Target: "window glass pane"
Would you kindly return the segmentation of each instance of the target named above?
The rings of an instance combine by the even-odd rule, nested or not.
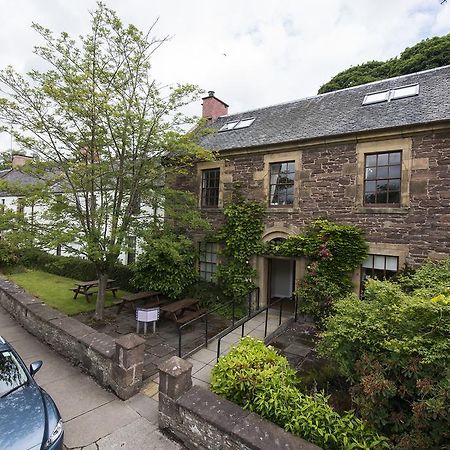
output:
[[[373,264],[374,269],[384,270],[385,268],[385,256],[378,255],[374,255],[374,266]]]
[[[279,163],[274,163],[270,165],[271,169],[271,173],[274,174],[278,174],[280,172],[281,168],[281,164]]]
[[[246,118],[248,119],[243,119],[235,125],[234,129],[237,129],[244,128],[248,127],[254,122],[255,118]]]
[[[381,154],[378,154],[378,160],[377,162],[378,166],[388,165],[389,158],[389,154],[385,153]]]
[[[396,203],[396,204],[400,203],[400,192],[389,192],[388,197],[388,203]]]
[[[391,99],[395,99],[408,97],[417,95],[419,90],[419,86],[417,85],[412,85],[414,86],[410,86],[398,88],[392,90]]]
[[[376,179],[376,168],[374,167],[369,167],[371,168],[366,168],[366,179],[368,180],[372,180]]]
[[[295,172],[295,164],[292,160],[292,162],[289,162],[288,165],[288,171],[291,172]]]
[[[393,179],[389,180],[389,191],[400,191],[400,180],[398,179]]]
[[[366,193],[376,192],[376,182],[374,181],[367,181],[365,185],[366,187]]]
[[[400,178],[400,165],[389,166],[389,178]]]
[[[393,152],[389,154],[389,163],[392,164],[400,164],[401,158],[401,152]]]
[[[363,105],[387,101],[389,93],[389,91],[385,91],[383,92],[374,93],[368,94],[366,95],[363,101]]]
[[[398,258],[396,257],[390,256],[386,256],[386,270],[395,271],[399,270],[398,269]]]
[[[373,255],[368,255],[365,261],[363,262],[362,267],[367,268],[372,268],[373,266]]]
[[[375,203],[376,199],[376,195],[374,193],[370,193],[365,195],[365,198],[364,202],[367,203],[371,204]]]
[[[378,192],[376,198],[376,203],[387,203],[387,192]]]
[[[379,180],[377,183],[377,193],[382,193],[387,191],[387,180]]]
[[[366,158],[366,167],[369,167],[376,166],[377,157],[376,153],[375,155],[367,155]]]
[[[274,174],[276,175],[271,175],[270,180],[270,184],[275,185],[277,182],[278,178],[278,174]]]
[[[389,167],[387,166],[383,166],[385,167],[378,167],[377,172],[377,179],[387,179],[388,177],[388,171]]]

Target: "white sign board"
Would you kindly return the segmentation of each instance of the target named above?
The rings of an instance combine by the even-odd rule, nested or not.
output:
[[[146,309],[142,309],[138,308],[136,311],[136,320],[139,322],[153,322],[158,320],[160,312],[159,308]]]

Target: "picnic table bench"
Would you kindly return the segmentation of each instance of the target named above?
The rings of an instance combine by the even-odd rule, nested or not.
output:
[[[73,299],[76,299],[79,294],[84,295],[88,301],[93,294],[99,292],[91,290],[91,289],[98,286],[100,280],[90,280],[92,281],[80,282],[76,282],[76,286],[70,289],[74,294]],[[116,293],[120,288],[112,284],[116,281],[113,279],[108,279],[107,284],[106,291],[112,291],[114,298],[116,298]]]
[[[182,300],[176,301],[165,305],[161,307],[161,311],[165,312],[167,314],[176,322],[177,326],[183,325],[191,320],[204,314],[207,310],[199,307],[199,299],[187,298]]]
[[[119,314],[126,305],[132,305],[133,309],[136,310],[136,304],[138,301],[145,300],[154,299],[150,303],[146,303],[146,307],[155,307],[160,305],[161,303],[159,296],[162,293],[155,291],[146,291],[143,292],[122,296],[121,301],[118,305],[117,314]]]

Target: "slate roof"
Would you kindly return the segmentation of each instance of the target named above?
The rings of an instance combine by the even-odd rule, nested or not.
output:
[[[16,185],[30,185],[38,183],[39,179],[29,174],[24,173],[19,170],[15,169],[10,169],[6,170],[0,171],[0,178],[8,182],[8,183],[12,183]],[[0,195],[5,196],[12,195],[5,192],[0,192]],[[18,194],[13,194],[14,197]]]
[[[202,137],[199,144],[211,150],[224,150],[260,146],[336,136],[372,130],[378,130],[445,120],[450,120],[450,65],[443,67],[384,80],[303,99],[236,114],[221,117],[209,127],[218,130],[227,122],[244,118],[253,117],[257,118],[250,127],[246,128],[215,133]],[[371,105],[362,105],[365,94],[401,87],[419,82],[419,95]]]

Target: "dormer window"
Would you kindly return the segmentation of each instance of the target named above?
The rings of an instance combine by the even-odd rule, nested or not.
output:
[[[249,118],[245,118],[228,122],[222,126],[219,130],[219,132],[228,131],[238,129],[246,128],[250,126],[255,120],[254,116]]]

